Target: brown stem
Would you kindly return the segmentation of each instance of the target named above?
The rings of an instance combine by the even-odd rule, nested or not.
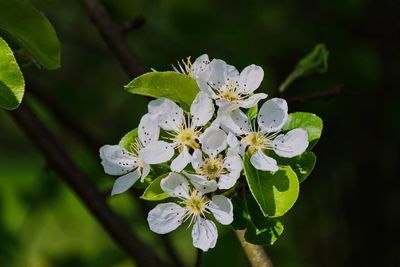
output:
[[[125,34],[133,30],[139,29],[140,28],[144,25],[146,21],[144,17],[140,16],[133,18],[131,21],[124,23],[120,26],[120,29],[123,34]]]
[[[152,252],[153,250],[135,236],[127,225],[123,223],[107,204],[104,199],[92,184],[85,174],[84,175],[71,159],[64,149],[57,141],[53,135],[38,118],[26,101],[18,109],[9,113],[15,121],[25,133],[43,154],[45,156],[48,163],[63,179],[75,192],[88,209],[116,243],[128,253],[136,262],[138,266],[149,267],[165,266],[158,256]]]
[[[245,230],[235,230],[235,232],[239,240],[252,267],[273,267],[272,261],[271,261],[266,252],[262,246],[252,244],[247,242],[244,237]]]
[[[144,69],[138,57],[129,47],[124,38],[119,25],[113,21],[109,14],[102,4],[99,0],[82,0],[83,3],[93,23],[97,28],[107,45],[114,55],[118,60],[125,71],[131,78],[138,76],[144,73]]]

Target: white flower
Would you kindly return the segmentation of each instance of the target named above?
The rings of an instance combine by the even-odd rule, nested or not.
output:
[[[207,94],[212,99],[216,100],[216,104],[220,107],[221,112],[229,112],[241,108],[249,108],[257,104],[261,99],[265,99],[267,95],[263,93],[252,94],[258,88],[262,81],[264,73],[261,67],[254,65],[247,66],[240,74],[234,66],[228,65],[225,61],[218,59],[213,59],[204,74],[197,81],[198,84],[201,90]]]
[[[238,110],[234,111],[231,115],[231,119],[235,122],[235,125],[230,125],[230,130],[237,135],[242,136],[240,143],[232,133],[228,136],[228,144],[239,153],[243,154],[246,148],[253,166],[258,170],[271,171],[278,171],[278,166],[276,160],[267,155],[269,150],[273,150],[278,156],[289,158],[299,155],[305,151],[308,146],[308,134],[303,128],[297,128],[290,131],[285,134],[279,134],[288,117],[288,108],[285,99],[274,98],[265,102],[260,109],[257,116],[258,128],[251,126],[247,117],[242,111]]]
[[[168,161],[173,157],[175,148],[179,154],[171,163],[171,170],[178,172],[184,169],[191,160],[189,149],[196,149],[199,147],[198,140],[201,134],[201,129],[212,117],[214,113],[214,106],[212,100],[207,97],[203,92],[199,92],[196,97],[191,106],[189,115],[185,116],[184,111],[176,104],[168,99],[162,98],[151,101],[148,106],[149,113],[153,120],[156,121],[161,128],[167,131],[168,139],[169,142],[159,141],[153,143],[143,149],[141,154],[146,161],[152,164],[157,164]]]
[[[199,183],[200,187],[203,181],[216,181],[219,189],[228,189],[233,187],[240,175],[242,168],[242,161],[239,155],[231,150],[228,150],[227,156],[225,157],[220,153],[226,149],[227,145],[227,136],[225,132],[220,129],[210,126],[212,127],[207,128],[203,135],[201,136],[200,141],[202,144],[202,150],[198,149],[195,150],[192,157],[192,166],[196,173],[196,174],[185,173],[192,181],[193,184]],[[204,158],[203,155],[202,151],[208,156]]]
[[[198,79],[203,77],[203,75],[207,75],[207,70],[208,72],[210,62],[209,58],[207,54],[204,54],[200,56],[192,63],[189,56],[186,60],[182,60],[182,65],[179,61],[178,64],[178,68],[172,65],[173,68],[175,72],[181,73],[189,76],[197,80]]]
[[[126,149],[118,145],[106,145],[100,148],[100,156],[102,160],[101,165],[102,163],[105,173],[112,175],[116,175],[120,176],[114,183],[111,195],[119,194],[126,191],[140,178],[142,183],[150,171],[150,165],[141,157],[140,153],[143,149],[145,147],[153,142],[158,140],[160,129],[150,118],[149,114],[145,114],[141,120],[138,129],[138,136],[133,143],[130,144],[129,150]]]
[[[222,224],[227,225],[231,224],[233,220],[233,208],[231,200],[221,195],[214,195],[210,200],[205,194],[210,191],[210,187],[207,187],[206,190],[202,190],[191,188],[186,178],[180,174],[176,173],[170,173],[167,177],[162,180],[160,184],[162,189],[171,196],[179,199],[179,204],[173,203],[167,203],[159,204],[149,212],[147,219],[151,230],[160,234],[164,234],[173,231],[186,221],[189,220],[189,225],[193,224],[192,235],[193,245],[201,250],[206,251],[210,248],[215,247],[218,235],[217,229],[214,223],[207,218],[208,214],[213,214],[214,218]]]

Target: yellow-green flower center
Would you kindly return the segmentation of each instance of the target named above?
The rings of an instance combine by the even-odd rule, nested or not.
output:
[[[250,156],[251,155],[256,151],[260,149],[266,149],[268,145],[268,140],[262,133],[258,132],[251,132],[246,136],[241,139],[241,142],[246,144],[248,145],[247,152]]]
[[[184,146],[188,146],[194,149],[199,148],[199,145],[196,139],[198,137],[199,133],[199,132],[191,128],[181,128],[178,132],[176,136],[174,141],[178,144],[178,148],[181,152]]]
[[[205,196],[200,195],[198,191],[194,189],[188,199],[184,201],[184,203],[189,213],[188,215],[191,216],[196,216],[200,215],[205,216],[206,210],[205,208],[209,201],[209,199]]]
[[[205,159],[203,165],[199,167],[196,171],[199,174],[203,175],[207,175],[208,179],[213,180],[217,180],[218,177],[222,174],[227,173],[226,169],[222,167],[223,159],[221,155],[220,156],[214,159],[208,158]]]

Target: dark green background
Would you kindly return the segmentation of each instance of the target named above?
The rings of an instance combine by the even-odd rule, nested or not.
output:
[[[324,121],[323,136],[315,149],[318,159],[314,172],[302,185],[297,205],[284,217],[285,232],[275,245],[266,249],[277,267],[340,266],[400,266],[400,184],[399,167],[400,107],[399,103],[400,27],[400,2],[393,0],[371,1],[362,0],[282,1],[193,1],[173,0],[169,1],[105,0],[104,3],[117,21],[127,21],[138,14],[147,18],[144,27],[127,34],[128,41],[147,69],[168,70],[177,59],[207,53],[212,57],[222,58],[241,69],[252,63],[262,66],[266,74],[260,90],[273,95],[299,58],[311,50],[316,43],[323,42],[330,51],[328,74],[307,77],[297,81],[287,91],[287,98],[330,89],[342,83],[346,93],[332,99],[315,101],[289,106],[290,111],[306,111],[318,114]],[[130,260],[116,247],[75,196],[47,166],[42,156],[15,125],[6,111],[0,111],[0,267],[26,266],[31,267],[63,266],[80,267],[132,266]],[[87,149],[79,140],[64,129],[54,114],[39,103],[29,89],[31,85],[50,98],[50,102],[59,107],[103,143],[116,143],[123,134],[135,127],[146,108],[146,98],[128,94],[123,88],[129,81],[93,26],[79,1],[34,0],[36,7],[45,13],[55,27],[62,45],[62,68],[55,71],[40,70],[33,65],[24,69],[27,85],[26,101],[31,102],[77,162],[100,188],[106,191],[111,187],[113,179],[103,174],[96,148]],[[227,227],[221,229],[217,248],[206,254],[202,266],[246,266],[246,260],[234,236]],[[109,199],[110,203],[130,224],[136,233],[150,242],[155,250],[159,250],[157,238],[150,233],[143,217],[130,197],[123,195]],[[195,250],[191,247],[190,232],[184,228],[171,235],[180,255],[187,263],[194,262]]]

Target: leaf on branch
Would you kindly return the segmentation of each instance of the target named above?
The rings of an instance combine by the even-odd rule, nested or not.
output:
[[[279,217],[283,215],[293,206],[297,199],[299,192],[299,181],[296,174],[290,166],[280,166],[278,172],[261,171],[254,168],[251,163],[249,157],[245,154],[244,161],[244,172],[251,192],[265,217]]]
[[[198,85],[194,79],[186,75],[174,72],[166,72],[150,72],[142,75],[132,80],[129,84],[125,86],[125,90],[131,93],[146,96],[157,98],[164,97],[180,104],[186,110],[188,111],[196,95],[199,91]]]
[[[282,129],[284,131],[289,131],[296,128],[302,128],[308,132],[308,139],[309,143],[308,150],[312,149],[318,141],[321,135],[323,127],[323,122],[321,118],[314,114],[305,112],[297,112],[289,114],[288,119]]]
[[[0,37],[0,107],[10,110],[17,108],[21,102],[24,94],[25,84],[23,76],[20,70],[12,51],[6,42]]]
[[[10,34],[17,43],[31,54],[35,58],[38,63],[48,69],[55,69],[60,67],[60,44],[55,31],[53,27],[46,17],[31,5],[28,1],[22,0],[0,0],[0,7],[1,12],[0,21],[0,28]]]
[[[248,210],[251,220],[248,222],[246,231],[245,236],[246,241],[254,244],[265,245],[273,245],[278,238],[283,233],[284,227],[281,221],[275,218],[268,218],[264,217],[260,209],[252,195],[247,194],[246,198],[246,202]]]

